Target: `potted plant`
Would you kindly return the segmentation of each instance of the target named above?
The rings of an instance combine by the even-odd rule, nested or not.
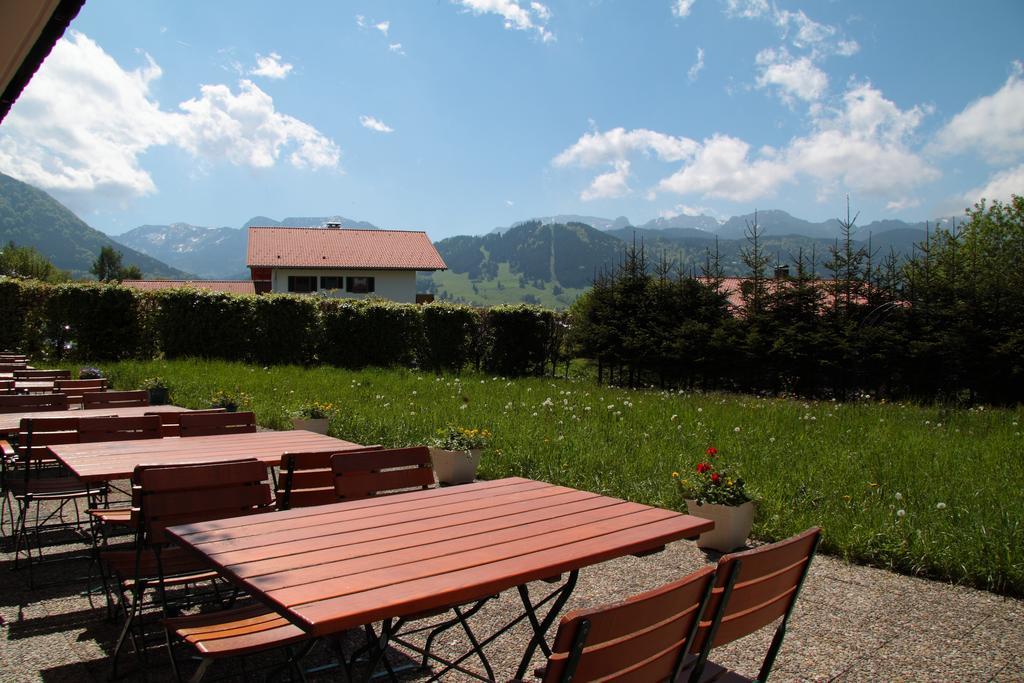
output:
[[[82,380],[89,379],[100,379],[104,377],[103,373],[99,368],[93,367],[82,367],[79,372],[78,378]]]
[[[210,403],[210,407],[215,408],[223,408],[228,412],[236,412],[241,407],[249,404],[250,398],[246,393],[235,390],[234,392],[223,390],[218,390],[211,396]]]
[[[292,428],[310,431],[322,434],[327,434],[330,420],[334,412],[333,404],[327,403],[313,402],[302,405],[298,410],[291,413]]]
[[[483,449],[487,447],[492,434],[489,430],[449,426],[438,430],[438,435],[429,446],[434,471],[440,483],[453,484],[473,482]]]
[[[145,379],[142,383],[142,387],[148,391],[150,405],[166,405],[169,401],[169,386],[164,378],[158,376]]]
[[[754,505],[745,488],[745,482],[720,461],[716,461],[717,449],[713,445],[706,450],[706,458],[697,465],[696,472],[682,478],[677,471],[672,474],[686,503],[688,513],[714,521],[716,527],[711,531],[701,534],[698,540],[698,547],[727,552],[745,545],[753,524]]]

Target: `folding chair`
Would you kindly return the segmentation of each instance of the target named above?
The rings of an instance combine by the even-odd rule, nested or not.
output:
[[[266,466],[253,458],[212,463],[164,465],[138,465],[132,475],[132,524],[135,530],[135,545],[133,550],[107,550],[99,554],[112,575],[118,578],[125,621],[112,656],[113,675],[116,675],[119,653],[130,637],[138,653],[142,652],[135,629],[140,616],[146,592],[151,589],[155,591],[154,599],[164,617],[169,616],[166,588],[217,580],[220,574],[190,553],[170,544],[164,532],[166,526],[252,514],[270,509],[272,504]]]
[[[12,500],[18,503],[18,516],[13,525],[14,563],[16,569],[24,549],[28,570],[28,584],[34,588],[32,565],[42,557],[42,532],[82,526],[77,503],[81,500],[96,504],[106,493],[106,487],[88,485],[72,475],[64,474],[53,463],[48,446],[78,442],[79,418],[70,417],[26,418],[21,421],[16,452],[16,465],[5,476],[8,495],[7,510],[14,520]],[[74,502],[75,514],[74,522],[65,520],[66,505]],[[56,507],[40,519],[40,506],[44,503],[55,503]],[[29,525],[30,509],[36,505],[34,524]],[[32,538],[34,538],[38,557],[33,559]],[[51,522],[57,516],[60,522]]]
[[[567,683],[571,681],[630,681],[645,682],[681,680],[680,676],[696,659],[687,655],[693,644],[713,586],[715,571],[714,567],[705,567],[682,579],[615,604],[566,614],[560,621],[547,663],[541,675],[543,683]]]
[[[335,450],[304,452],[286,452],[281,456],[279,483],[276,493],[277,507],[282,510],[333,503],[340,501],[335,490],[335,476],[332,467],[332,459],[335,455],[377,451],[383,449],[379,444],[363,448],[341,452]]]
[[[22,394],[0,395],[0,413],[10,413],[56,411],[65,411],[69,409],[68,397],[64,394],[54,393],[50,394]]]
[[[149,406],[148,392],[144,390],[136,391],[106,391],[98,393],[84,393],[82,401],[84,409],[117,408],[122,407]]]
[[[337,500],[357,500],[374,496],[391,494],[414,489],[427,489],[435,484],[429,449],[424,446],[337,453],[331,458]],[[421,667],[426,667],[433,641],[442,633],[457,625],[461,625],[489,677],[494,679],[494,672],[478,640],[468,625],[468,619],[481,609],[493,595],[473,603],[467,608],[460,603],[400,618],[391,623],[386,623],[383,628],[388,632],[387,638],[420,653],[422,657]],[[403,631],[407,624],[443,614],[451,610],[455,616],[442,622]],[[378,638],[371,625],[367,625],[368,650],[375,651],[378,660],[382,659],[379,644],[383,636]],[[423,649],[406,640],[408,635],[430,630]]]
[[[256,424],[254,412],[230,412],[208,413],[187,412],[181,414],[179,423],[180,427],[180,434],[182,438],[197,436],[249,433],[256,431]]]
[[[178,411],[174,412],[168,411],[158,411],[160,412],[145,413],[145,415],[156,415],[160,419],[161,427],[161,432],[164,437],[177,437],[181,435],[180,430],[180,418],[184,411]],[[214,413],[221,413],[225,412],[225,408],[212,408],[208,409],[186,411],[192,413],[203,413],[207,414]]]
[[[146,582],[154,586],[163,612],[167,646],[176,677],[181,678],[173,648],[175,637],[194,648],[203,660],[190,680],[199,681],[214,660],[280,647],[289,647],[288,666],[297,671],[297,661],[308,649],[298,653],[291,651],[290,645],[308,638],[305,632],[259,604],[204,614],[168,618],[166,588],[172,579],[180,584],[184,578],[195,580],[196,572],[210,571],[208,566],[192,558],[193,567],[185,567],[179,559],[173,566],[169,562],[174,551],[169,545],[164,529],[171,525],[256,514],[271,509],[272,504],[266,466],[253,459],[204,464],[138,467],[132,478],[136,485],[138,508],[138,527],[136,551],[136,567],[140,566],[143,553],[151,552],[155,562],[156,578],[136,579],[133,615],[137,612]],[[123,643],[124,630],[118,646]]]
[[[80,443],[88,443],[110,441],[153,439],[162,437],[160,421],[157,416],[122,416],[86,417],[80,418],[78,430]]]
[[[67,394],[70,403],[71,402],[82,404],[84,393],[93,393],[106,391],[107,387],[107,378],[99,378],[97,379],[86,379],[82,380],[68,379],[60,379],[54,380],[54,392]]]
[[[690,678],[691,683],[723,680],[736,681],[751,680],[762,682],[767,680],[784,638],[788,621],[820,540],[820,528],[814,527],[788,539],[746,551],[725,555],[718,562],[715,583],[705,616],[691,650],[698,657]],[[710,650],[753,633],[781,618],[756,678],[747,679],[708,660]]]

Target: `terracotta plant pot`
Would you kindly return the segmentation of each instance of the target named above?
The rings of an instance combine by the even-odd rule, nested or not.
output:
[[[711,520],[715,523],[714,529],[701,534],[697,542],[698,547],[724,552],[728,552],[744,546],[751,530],[753,524],[754,504],[749,501],[739,506],[732,506],[706,503],[699,506],[695,500],[686,499],[688,514]]]
[[[329,418],[310,418],[306,419],[300,418],[292,418],[293,429],[304,430],[326,435],[328,431],[329,423]]]
[[[430,446],[430,453],[434,471],[439,483],[452,484],[468,483],[474,481],[477,468],[481,459],[482,449],[474,449],[467,451],[451,451]]]

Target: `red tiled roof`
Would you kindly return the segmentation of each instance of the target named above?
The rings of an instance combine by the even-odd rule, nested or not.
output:
[[[744,278],[738,277],[724,277],[722,280],[721,291],[727,295],[729,306],[738,311],[742,311],[745,307],[741,289]],[[835,298],[829,288],[830,281],[816,279],[811,282],[822,290],[820,305],[823,309],[830,307],[835,304]],[[765,287],[769,294],[774,293],[776,287],[780,281],[769,276],[765,281]],[[861,304],[866,303],[866,299],[858,296],[856,303]],[[698,277],[697,279],[708,284],[708,278]]]
[[[254,283],[249,280],[123,280],[122,285],[138,290],[149,291],[184,287],[235,294],[255,294]]]
[[[367,269],[443,270],[448,267],[425,233],[420,231],[370,230],[311,228],[250,227],[249,232],[247,262],[248,267],[283,267]]]

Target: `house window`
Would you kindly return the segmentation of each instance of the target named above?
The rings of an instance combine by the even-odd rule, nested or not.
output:
[[[347,277],[347,291],[351,293],[371,293],[375,291],[375,277]]]
[[[344,283],[344,278],[339,276],[320,276],[320,288],[323,290],[338,290],[343,289]]]
[[[317,280],[316,276],[288,276],[288,292],[297,293],[309,293],[317,291]]]

